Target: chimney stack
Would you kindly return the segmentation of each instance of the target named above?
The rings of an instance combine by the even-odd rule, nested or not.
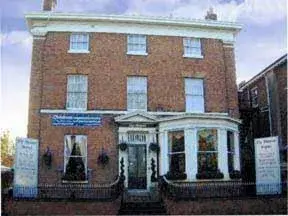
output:
[[[43,0],[43,9],[42,7],[43,11],[50,11],[54,10],[57,4],[57,0]]]
[[[206,17],[205,15],[205,20],[217,20],[217,14],[213,12],[213,8],[211,6],[207,12]]]

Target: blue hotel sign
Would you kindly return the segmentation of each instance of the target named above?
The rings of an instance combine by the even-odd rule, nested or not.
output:
[[[100,116],[97,114],[83,114],[85,113],[77,114],[72,113],[70,114],[61,114],[53,115],[52,120],[52,125],[55,126],[61,126],[80,127],[92,127],[101,126],[101,116]]]

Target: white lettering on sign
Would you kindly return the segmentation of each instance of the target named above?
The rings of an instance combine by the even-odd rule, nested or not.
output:
[[[256,174],[257,194],[276,194],[281,193],[281,182],[279,152],[278,137],[268,137],[266,138],[254,139],[255,151],[255,158]]]
[[[25,138],[16,138],[16,152],[14,172],[14,179],[13,196],[18,197],[37,197],[38,171],[38,140]]]

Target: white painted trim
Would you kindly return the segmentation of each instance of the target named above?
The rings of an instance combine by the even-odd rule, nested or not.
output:
[[[192,58],[203,59],[203,55],[190,55],[184,54],[183,57],[186,58]]]
[[[29,27],[31,27],[31,21],[40,20],[44,20],[46,21],[49,17],[49,20],[67,21],[84,21],[97,22],[95,21],[102,22],[110,22],[112,21],[118,23],[133,23],[156,24],[166,25],[189,26],[209,27],[227,29],[235,31],[239,31],[243,27],[239,23],[223,21],[212,20],[196,19],[179,18],[173,17],[174,18],[168,17],[142,16],[138,15],[137,16],[125,15],[110,15],[104,14],[100,15],[100,14],[94,15],[96,14],[80,13],[61,13],[59,12],[49,13],[42,11],[44,12],[32,12],[25,14],[25,17],[28,21]]]
[[[149,54],[146,52],[136,52],[130,51],[125,54],[130,55],[135,55],[146,56]]]
[[[40,34],[45,35],[49,32],[97,32],[112,33],[135,34],[151,35],[172,36],[219,39],[230,43],[234,43],[236,34],[242,28],[239,24],[226,22],[185,19],[172,19],[160,17],[127,16],[119,15],[103,15],[75,14],[52,13],[50,16],[46,13],[40,12],[42,13],[30,13],[25,16],[30,30],[33,35],[38,35]]]
[[[123,111],[115,110],[75,110],[57,109],[41,109],[39,113],[54,114],[76,113],[98,114],[117,114],[115,115],[122,114],[126,114],[134,112],[132,111]],[[183,112],[165,112],[161,111],[157,112],[152,112],[148,111],[147,113],[151,115],[158,115],[167,116],[180,115],[187,114],[189,113]],[[220,113],[210,112],[208,113],[202,113],[201,115],[209,116],[212,115],[224,116],[228,116],[228,113]],[[144,112],[143,110],[142,112]]]
[[[90,53],[90,51],[88,50],[70,50],[72,49],[68,50],[68,53]]]

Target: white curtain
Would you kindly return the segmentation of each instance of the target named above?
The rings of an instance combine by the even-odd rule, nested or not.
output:
[[[67,108],[86,109],[87,107],[87,95],[88,83],[88,79],[86,75],[70,75],[68,76],[67,87]]]
[[[128,77],[127,82],[127,106],[128,110],[137,110],[135,109],[143,110],[147,110],[147,78],[145,77]]]
[[[70,135],[66,135],[65,138],[65,148],[64,163],[65,170],[66,172],[66,167],[68,163],[70,156],[72,152],[73,145],[71,141],[71,137]]]
[[[202,79],[198,79],[186,78],[185,80],[185,84],[186,104],[186,111],[189,112],[204,112],[204,98],[203,81]]]
[[[76,139],[76,141],[79,145],[80,151],[82,158],[82,160],[85,166],[85,172],[87,175],[87,165],[86,167],[87,159],[87,137],[85,136],[77,136]]]

